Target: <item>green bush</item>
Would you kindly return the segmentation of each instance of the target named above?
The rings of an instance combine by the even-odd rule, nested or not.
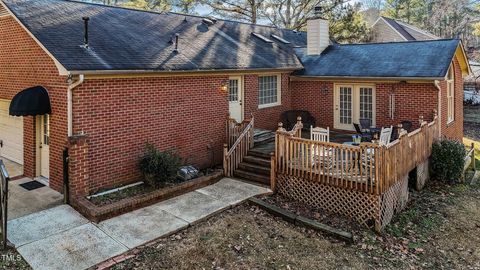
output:
[[[465,152],[466,154],[465,147],[462,143],[454,140],[445,140],[447,139],[438,141],[433,144],[432,153],[432,163],[433,175],[437,180],[450,181],[454,181],[460,179],[462,175],[465,161],[464,162]]]
[[[145,183],[151,186],[158,187],[174,179],[180,166],[180,158],[177,154],[172,151],[160,151],[151,144],[147,144],[146,149],[144,156],[140,159],[140,168],[145,178]]]

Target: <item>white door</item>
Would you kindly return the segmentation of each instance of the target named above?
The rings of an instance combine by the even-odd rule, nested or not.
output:
[[[334,127],[337,129],[341,129],[348,130],[352,129],[353,125],[354,110],[353,106],[354,98],[354,85],[337,85],[335,92],[335,110],[334,115],[335,119],[335,123]]]
[[[4,100],[0,100],[0,156],[20,164],[23,165],[23,118],[19,117],[9,116],[9,109],[10,101]]]
[[[373,127],[376,125],[375,92],[374,86],[370,85],[355,84],[347,85],[336,85],[335,90],[335,101],[334,126],[336,129],[349,130],[355,130],[353,124],[355,123],[359,123],[359,119],[370,119]]]
[[[231,77],[229,80],[228,92],[229,108],[230,117],[235,119],[238,123],[239,122],[243,121],[243,110],[242,106],[243,102],[242,103],[243,93],[243,87],[242,78],[240,77]]]
[[[49,115],[44,115],[39,117],[41,122],[40,123],[40,163],[41,171],[40,169],[41,176],[42,176],[48,179],[49,177],[49,130],[50,132],[49,125]]]

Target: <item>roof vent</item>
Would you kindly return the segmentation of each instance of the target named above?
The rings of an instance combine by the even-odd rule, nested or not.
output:
[[[258,38],[267,43],[273,43],[273,41],[262,35],[257,33],[252,32],[252,35]]]
[[[177,33],[176,32],[175,37],[174,46],[175,44],[174,52],[177,53],[178,51],[179,38],[179,34]]]
[[[202,22],[208,26],[214,25],[216,23],[212,20],[207,18],[203,18],[202,21]]]
[[[9,12],[8,11],[5,7],[0,4],[0,17],[7,16],[9,16]]]
[[[84,44],[85,48],[88,48],[89,46],[89,39],[88,26],[90,18],[88,17],[82,17],[82,19],[84,22]]]
[[[283,38],[279,36],[272,34],[271,33],[271,37],[277,40],[282,43],[286,44],[290,44],[292,43]]]

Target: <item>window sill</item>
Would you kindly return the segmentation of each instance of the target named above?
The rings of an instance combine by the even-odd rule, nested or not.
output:
[[[260,105],[259,104],[258,109],[262,109],[274,107],[279,106],[281,106],[281,103],[277,102],[277,103],[266,104]]]
[[[447,120],[447,125],[446,123],[447,127],[451,125],[455,122],[455,119],[451,120]]]

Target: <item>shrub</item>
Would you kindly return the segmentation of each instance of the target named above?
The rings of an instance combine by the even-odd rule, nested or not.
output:
[[[146,149],[144,156],[140,159],[140,168],[145,178],[145,183],[151,186],[158,187],[174,179],[180,166],[180,159],[178,155],[172,151],[160,151],[151,144],[147,144]]]
[[[438,180],[450,181],[454,181],[458,179],[462,176],[464,166],[465,148],[463,144],[457,141],[453,140],[441,140],[433,143],[432,154],[432,162],[433,176]]]

